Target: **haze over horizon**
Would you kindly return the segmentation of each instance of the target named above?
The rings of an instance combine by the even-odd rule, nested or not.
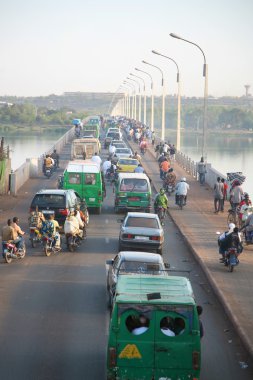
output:
[[[169,37],[171,31],[199,45],[205,53],[209,69],[209,94],[215,97],[228,96],[241,96],[245,94],[245,84],[253,85],[253,56],[250,38],[253,34],[252,16],[253,12],[253,2],[249,0],[214,0],[209,3],[199,0],[174,2],[170,0],[138,0],[119,1],[113,0],[74,0],[70,3],[66,0],[52,2],[48,0],[10,0],[1,5],[0,19],[1,47],[0,78],[0,96],[45,96],[51,94],[61,95],[65,92],[115,92],[131,72],[144,78],[148,89],[151,85],[148,77],[133,69],[136,67],[149,73],[153,76],[156,96],[161,94],[161,75],[158,70],[142,63],[142,59],[159,67],[164,71],[167,94],[173,94],[177,92],[176,75],[176,68],[172,62],[151,53],[153,49],[172,58],[178,63],[181,73],[182,95],[202,97],[204,82],[202,75],[203,65],[203,55],[194,45]]]

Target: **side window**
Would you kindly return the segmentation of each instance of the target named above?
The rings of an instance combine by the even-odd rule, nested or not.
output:
[[[90,185],[95,185],[96,181],[95,174],[90,173],[86,173],[85,176],[85,184]]]
[[[182,335],[185,331],[186,323],[185,325],[185,320],[181,317],[177,317],[173,318],[170,316],[166,316],[162,318],[160,322],[160,328],[162,333],[167,336],[172,337],[179,335]]]
[[[114,259],[113,265],[113,269],[116,270],[118,269],[120,261],[120,257],[117,255]]]
[[[76,173],[69,173],[69,183],[72,184],[79,184],[81,183],[81,179],[80,174]]]
[[[126,319],[125,323],[126,323],[127,330],[134,335],[140,335],[145,333],[149,328],[150,321],[148,317],[142,314],[137,315],[135,314],[131,315],[129,315]]]

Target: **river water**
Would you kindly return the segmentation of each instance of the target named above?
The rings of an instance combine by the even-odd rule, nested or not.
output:
[[[246,176],[246,180],[243,185],[243,189],[249,193],[253,198],[253,171],[252,167],[253,159],[253,134],[249,135],[240,134],[223,134],[217,131],[217,134],[209,134],[207,137],[207,162],[211,163],[212,167],[224,175],[229,172],[241,172]],[[202,150],[202,136],[194,132],[191,133],[182,131],[181,136],[181,151],[195,161],[200,161]],[[176,141],[176,133],[169,133],[166,137],[172,142]]]
[[[244,190],[248,192],[253,198],[253,172],[252,168],[253,158],[253,135],[228,135],[217,132],[217,134],[209,134],[207,138],[207,161],[211,163],[213,168],[226,175],[227,172],[240,171],[246,176],[246,180],[243,186]],[[12,169],[14,170],[20,166],[27,158],[37,157],[44,153],[63,135],[64,131],[53,131],[46,132],[36,135],[32,133],[24,135],[21,133],[17,135],[5,133],[0,134],[5,137],[5,143],[11,147]],[[201,135],[193,132],[189,132],[181,131],[181,151],[195,161],[199,161],[201,156],[202,144],[202,139]],[[176,141],[176,135],[173,131],[166,134],[166,139],[173,143]]]
[[[27,158],[39,157],[51,148],[58,139],[65,133],[63,130],[59,131],[45,131],[41,133],[29,133],[22,134],[21,132],[15,133],[1,132],[1,137],[4,137],[5,145],[9,145],[11,158],[11,162],[12,170],[15,170],[19,167],[25,162]]]

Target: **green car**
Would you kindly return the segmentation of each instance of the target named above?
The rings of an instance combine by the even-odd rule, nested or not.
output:
[[[114,205],[116,213],[122,210],[139,210],[147,212],[151,212],[151,187],[149,179],[146,174],[140,173],[119,173],[115,185],[115,198]]]
[[[76,161],[70,161],[68,165],[63,174],[60,187],[64,189],[72,189],[76,191],[82,199],[85,199],[88,208],[96,210],[98,214],[100,214],[104,197],[104,183],[101,171],[97,164],[93,161],[85,160],[86,161],[78,160]]]
[[[200,334],[200,323],[190,281],[184,277],[141,274],[132,274],[119,276],[116,289],[109,330],[107,353],[107,380],[159,380],[163,379],[178,380],[199,380],[200,376],[201,355]]]

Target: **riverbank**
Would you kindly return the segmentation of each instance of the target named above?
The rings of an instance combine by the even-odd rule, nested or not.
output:
[[[27,126],[28,125],[16,124],[1,124],[0,122],[0,134],[6,134],[10,135],[15,134],[18,132],[20,134],[29,134],[34,133],[38,134],[49,133],[54,133],[55,131],[64,133],[73,127],[70,125],[53,125],[44,124],[40,125],[36,124]]]

